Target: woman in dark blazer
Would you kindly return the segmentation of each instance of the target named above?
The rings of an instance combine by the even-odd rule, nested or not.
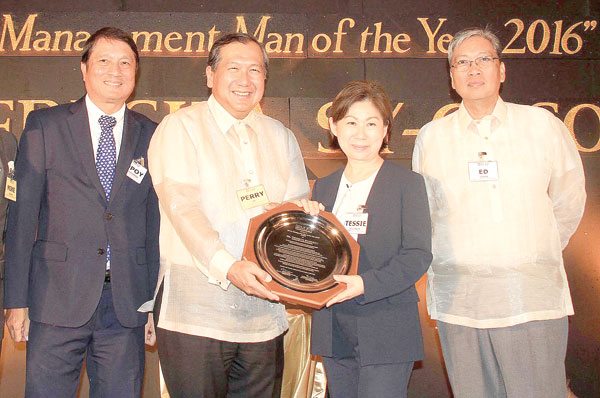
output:
[[[345,167],[315,182],[311,201],[300,201],[306,211],[314,215],[323,209],[334,213],[343,224],[350,219],[367,219],[367,228],[350,230],[360,245],[359,268],[358,275],[351,276],[341,275],[334,277],[338,282],[346,285],[346,289],[328,302],[325,309],[313,312],[311,352],[323,358],[331,398],[374,397],[381,398],[406,396],[408,383],[414,362],[423,358],[423,349],[415,283],[426,271],[432,259],[430,219],[426,191],[422,177],[402,166],[383,159],[380,154],[389,139],[393,117],[390,101],[381,86],[373,82],[355,81],[346,85],[333,101],[329,119],[333,145],[337,144],[348,158]]]

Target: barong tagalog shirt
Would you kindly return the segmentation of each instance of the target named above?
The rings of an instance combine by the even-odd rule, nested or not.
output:
[[[574,313],[561,253],[580,222],[586,198],[582,163],[574,142],[566,126],[548,111],[540,108],[508,103],[499,98],[493,113],[479,120],[473,120],[462,103],[455,113],[429,123],[422,128],[416,140],[413,157],[413,169],[424,176],[428,193],[433,229],[433,262],[428,271],[427,300],[428,310],[432,318],[453,324],[477,328],[505,327],[536,320],[557,319]]]
[[[251,207],[242,205],[243,199],[256,195],[254,188],[259,187],[268,202],[282,202],[309,196],[309,186],[301,152],[293,133],[277,120],[254,111],[241,121],[234,118],[211,96],[208,101],[187,107],[165,117],[156,130],[149,148],[149,168],[158,197],[161,217],[160,238],[161,266],[159,280],[163,280],[163,295],[158,327],[173,331],[239,343],[264,341],[277,337],[288,328],[284,306],[247,295],[228,281],[226,275],[231,265],[241,258],[250,218],[264,212],[264,205]]]

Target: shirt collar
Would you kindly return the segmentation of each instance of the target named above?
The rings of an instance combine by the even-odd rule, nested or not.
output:
[[[97,122],[101,116],[106,115],[106,113],[101,110],[96,104],[94,104],[90,97],[86,93],[85,101],[89,120]],[[115,117],[117,122],[118,123],[122,122],[124,118],[125,108],[125,104],[123,104],[121,108],[116,112],[109,115]]]
[[[493,111],[490,115],[484,116],[492,118],[492,129],[494,129],[505,122],[507,117],[507,107],[505,103],[499,96]],[[464,105],[462,101],[457,112],[459,124],[461,131],[465,131],[474,126],[475,120],[471,116]]]
[[[255,112],[253,109],[244,119],[240,120],[231,115],[216,99],[212,94],[207,101],[209,109],[215,120],[219,128],[223,134],[227,133],[231,128],[233,126],[238,123],[243,122],[250,126],[250,127],[254,129],[253,124],[255,120]]]

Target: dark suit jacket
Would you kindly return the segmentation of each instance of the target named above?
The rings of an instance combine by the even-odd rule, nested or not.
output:
[[[17,201],[10,204],[7,233],[5,308],[29,307],[29,316],[33,321],[68,327],[79,327],[89,320],[97,307],[103,287],[106,262],[107,240],[111,246],[111,286],[115,311],[121,324],[126,327],[142,326],[147,320],[146,314],[138,313],[137,308],[146,301],[152,298],[157,279],[159,263],[158,245],[159,217],[157,198],[148,172],[140,184],[125,176],[133,159],[143,158],[147,167],[147,147],[157,124],[144,116],[129,110],[125,111],[123,136],[109,204],[106,199],[96,171],[86,106],[83,98],[76,102],[30,112],[20,142],[16,163]]]
[[[17,142],[15,137],[10,132],[0,131],[0,226],[3,232],[6,222],[6,216],[8,204],[8,200],[4,196],[6,179],[8,172],[8,161],[14,161],[17,149]],[[0,235],[0,342],[3,336],[4,327],[4,314],[2,310],[3,306],[4,286],[4,234]]]
[[[335,332],[334,317],[341,312],[356,318],[357,338],[362,365],[393,363],[413,361],[421,359],[423,355],[422,340],[417,303],[419,299],[414,284],[426,271],[432,259],[431,248],[431,228],[427,197],[423,177],[391,161],[385,161],[375,179],[366,203],[366,211],[369,215],[367,234],[359,235],[358,241],[360,245],[359,272],[364,282],[364,294],[354,299],[313,313],[311,349],[314,354],[330,357],[334,356],[334,346],[339,347],[341,339]],[[312,199],[323,203],[327,211],[332,211],[343,169],[316,181],[313,190]]]

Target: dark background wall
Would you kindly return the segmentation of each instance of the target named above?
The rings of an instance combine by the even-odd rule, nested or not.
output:
[[[55,40],[56,32],[71,31],[75,40],[105,25],[115,25],[132,32],[161,32],[146,43],[141,33],[137,44],[143,49],[137,87],[129,105],[158,121],[173,109],[207,98],[204,71],[211,30],[214,36],[240,28],[240,17],[251,34],[266,20],[263,40],[270,50],[271,64],[266,96],[261,105],[262,111],[281,120],[294,131],[302,147],[310,178],[322,176],[342,164],[342,155],[325,150],[327,133],[324,109],[345,82],[354,79],[375,79],[384,84],[397,109],[390,157],[408,165],[416,132],[422,125],[452,109],[459,99],[450,88],[445,50],[450,36],[464,27],[488,25],[501,37],[508,78],[501,91],[506,101],[545,106],[566,122],[579,146],[587,177],[588,201],[583,221],[564,254],[576,313],[570,320],[570,337],[566,362],[572,390],[580,397],[600,397],[600,231],[600,191],[598,183],[600,169],[600,4],[597,0],[468,2],[464,1],[273,0],[221,1],[167,0],[77,1],[69,0],[0,0],[0,126],[19,136],[27,113],[35,108],[74,100],[84,95],[77,50],[64,39]],[[422,300],[421,311],[427,355],[413,374],[409,392],[412,397],[450,397],[434,325],[425,313],[424,279],[418,285]],[[0,396],[20,396],[22,392],[24,347],[5,340],[0,369]],[[145,397],[158,396],[156,353],[149,351]],[[202,32],[205,36],[204,48],[185,53],[183,38],[187,32]],[[304,38],[300,50],[293,38],[286,53],[286,34]]]

